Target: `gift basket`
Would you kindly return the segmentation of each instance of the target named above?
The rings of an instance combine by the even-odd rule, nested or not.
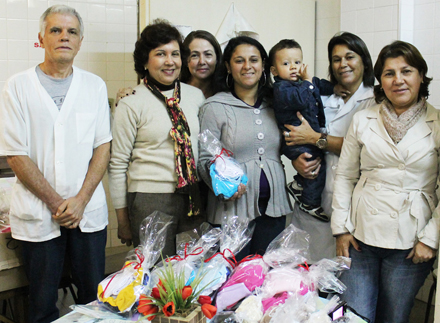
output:
[[[176,238],[177,242],[177,255],[169,259],[171,262],[176,273],[183,271],[185,275],[185,280],[187,284],[190,284],[199,270],[204,270],[203,267],[204,260],[210,257],[219,250],[219,243],[222,231],[220,228],[210,228],[209,223],[203,223],[199,231],[202,236],[198,236],[195,231],[178,234]]]
[[[218,251],[220,237],[222,232],[220,228],[213,228],[207,223],[203,223],[199,229],[181,233],[176,236],[176,245],[177,255],[166,259],[164,263],[159,263],[151,273],[150,290],[157,293],[158,286],[162,272],[166,270],[168,263],[171,264],[176,276],[182,274],[186,286],[191,285],[197,275],[201,276],[202,282],[198,284],[198,288],[206,287],[209,283],[204,278],[208,272],[204,266],[204,260],[210,257]],[[195,292],[201,292],[200,289]]]
[[[222,230],[220,238],[220,252],[215,254],[211,257],[206,259],[204,266],[206,273],[204,277],[204,289],[201,293],[201,295],[211,295],[221,287],[225,283],[231,272],[236,266],[235,254],[241,251],[247,243],[251,240],[255,225],[247,219],[240,220],[236,215],[229,218],[225,217],[222,226]]]
[[[142,221],[140,229],[140,245],[128,253],[125,264],[121,270],[109,276],[98,285],[98,300],[114,311],[120,313],[125,313],[130,311],[146,288],[148,284],[150,276],[150,268],[154,265],[161,255],[161,250],[165,247],[166,229],[171,223],[172,217],[156,210]]]
[[[222,286],[217,295],[216,302],[217,308],[220,310],[230,308],[242,299],[252,294],[255,289],[263,284],[266,275],[269,270],[269,266],[264,262],[263,257],[258,255],[243,259],[234,269],[226,283]]]
[[[210,174],[212,182],[212,188],[216,196],[225,199],[231,198],[237,191],[239,185],[242,184],[246,185],[248,179],[243,169],[233,157],[233,153],[223,148],[221,142],[207,129],[198,135],[200,145],[213,156],[210,167]]]
[[[268,271],[269,267],[260,255],[250,255],[237,263],[233,256],[232,271],[227,281],[219,289],[215,299],[216,305],[219,310],[231,309],[234,305],[242,299],[252,294],[255,289],[261,286]],[[243,247],[250,241],[254,227],[254,223],[248,224],[250,220],[239,221],[238,217],[231,217],[224,227],[224,231],[230,234],[224,234],[226,245],[239,245]],[[222,241],[220,246],[223,246]],[[231,252],[232,256],[235,254]]]

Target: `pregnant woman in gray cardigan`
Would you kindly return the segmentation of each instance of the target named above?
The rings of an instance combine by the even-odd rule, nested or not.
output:
[[[292,210],[285,188],[285,173],[280,158],[281,135],[278,129],[270,101],[269,72],[265,62],[268,61],[266,52],[259,42],[251,38],[242,36],[231,39],[224,51],[223,59],[220,65],[220,75],[222,80],[216,83],[220,85],[216,95],[207,99],[199,114],[201,132],[207,129],[222,142],[223,148],[230,150],[249,178],[247,185],[241,184],[233,197],[225,201],[218,199],[211,190],[208,197],[207,213],[209,223],[220,225],[224,217],[237,216],[254,221],[256,225],[252,240],[240,254],[239,258],[256,253],[264,254],[268,244],[285,228],[285,215],[291,212]],[[198,170],[205,182],[211,187],[209,168],[212,157],[209,152],[200,147]]]

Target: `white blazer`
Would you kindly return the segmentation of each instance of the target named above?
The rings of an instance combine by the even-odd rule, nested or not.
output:
[[[350,232],[357,239],[369,245],[391,249],[411,249],[418,240],[433,248],[438,248],[439,232],[439,216],[435,191],[439,170],[440,127],[439,119],[440,111],[428,104],[427,110],[397,145],[391,139],[384,126],[378,105],[356,113],[344,142],[336,174],[333,202],[333,210],[331,226],[334,235]]]

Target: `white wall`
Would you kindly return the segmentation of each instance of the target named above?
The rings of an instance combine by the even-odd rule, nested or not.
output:
[[[320,78],[328,79],[328,66],[329,66],[327,50],[327,45],[332,36],[341,30],[340,27],[341,13],[340,0],[316,0],[316,27],[315,56],[315,75]]]
[[[173,24],[191,26],[192,30],[203,29],[209,31],[215,36],[231,4],[234,3],[235,7],[259,35],[259,40],[267,51],[280,40],[284,38],[294,38],[303,46],[305,60],[310,63],[312,69],[314,69],[313,63],[315,54],[315,0],[274,0],[270,1],[254,0],[230,0],[226,1],[204,0],[166,0],[166,7],[163,0],[142,0],[141,22],[149,23],[156,18],[165,18]],[[144,12],[145,19],[142,17]]]
[[[341,30],[353,32],[363,39],[369,48],[374,64],[381,49],[386,45],[393,41],[398,39],[410,42],[416,46],[424,57],[428,64],[428,77],[435,77],[430,86],[430,93],[429,102],[440,109],[440,0],[341,0]]]
[[[434,78],[430,85],[430,93],[429,102],[438,108],[440,108],[440,0],[414,0],[414,20],[413,43],[421,52],[428,64],[428,76],[433,77]]]
[[[387,44],[394,40],[398,39],[398,0],[341,0],[341,30],[354,33],[364,40],[370,52],[374,63],[381,49]]]
[[[109,97],[114,98],[119,87],[135,85],[137,80],[132,61],[132,54],[137,36],[137,0],[96,0],[58,1],[36,0],[0,0],[0,88],[2,88],[6,79],[10,76],[42,62],[44,58],[44,49],[35,46],[35,42],[38,46],[39,19],[42,13],[50,6],[54,4],[66,4],[77,9],[82,17],[85,24],[85,34],[81,49],[75,60],[75,65],[98,75],[106,81],[108,89]]]

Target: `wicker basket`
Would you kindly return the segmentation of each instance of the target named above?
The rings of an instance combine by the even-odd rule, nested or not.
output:
[[[206,323],[206,318],[203,314],[200,307],[198,307],[187,316],[185,317],[179,317],[175,316],[167,317],[160,315],[161,316],[156,316],[154,320],[152,320],[152,323],[202,323]]]

